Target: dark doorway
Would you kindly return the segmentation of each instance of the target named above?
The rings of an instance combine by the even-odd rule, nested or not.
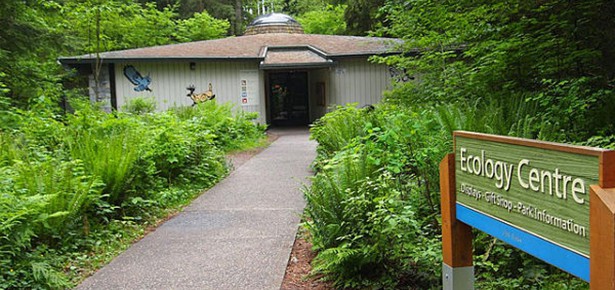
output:
[[[308,80],[308,76],[307,72],[270,72],[269,77],[268,88],[270,123],[275,126],[293,126],[306,125],[309,123]]]

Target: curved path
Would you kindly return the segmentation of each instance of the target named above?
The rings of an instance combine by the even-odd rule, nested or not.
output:
[[[305,203],[300,189],[312,174],[308,166],[314,160],[316,143],[308,140],[309,136],[307,129],[300,129],[275,131],[279,138],[263,151],[247,161],[221,182],[198,198],[180,214],[162,225],[82,283],[76,289],[280,289],[300,218]]]

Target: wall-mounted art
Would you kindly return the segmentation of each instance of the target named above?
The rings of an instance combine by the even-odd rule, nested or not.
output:
[[[195,94],[194,92],[197,88],[193,85],[189,85],[186,89],[190,92],[186,95],[191,98],[193,102],[193,106],[213,99],[217,96],[213,93],[213,88],[211,83],[209,83],[209,85],[208,90],[204,92],[199,94]]]
[[[141,92],[145,90],[151,92],[152,90],[148,87],[151,83],[151,78],[148,74],[144,77],[138,72],[134,66],[130,65],[126,66],[125,65],[123,72],[127,79],[134,85],[135,85],[134,90],[138,92]]]

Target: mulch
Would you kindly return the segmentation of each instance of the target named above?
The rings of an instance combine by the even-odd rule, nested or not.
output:
[[[316,290],[330,290],[334,289],[329,282],[320,281],[318,276],[314,277],[309,275],[311,270],[311,262],[316,255],[316,253],[312,251],[312,244],[304,238],[297,236],[295,240],[289,261],[287,265],[286,271],[281,288],[281,290],[295,290],[299,289]]]

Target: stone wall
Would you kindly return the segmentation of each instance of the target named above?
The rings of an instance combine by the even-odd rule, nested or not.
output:
[[[108,65],[103,65],[100,72],[98,86],[95,79],[94,74],[89,75],[89,96],[91,102],[102,103],[102,107],[106,112],[111,112],[112,108],[111,101],[111,85]]]

